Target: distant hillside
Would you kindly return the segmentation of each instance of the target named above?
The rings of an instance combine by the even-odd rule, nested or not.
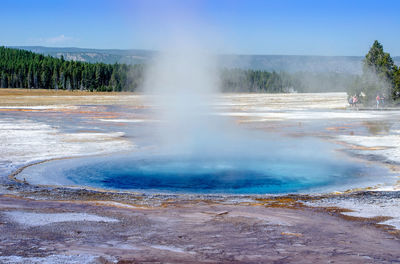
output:
[[[220,55],[220,65],[229,68],[234,68],[283,72],[330,72],[356,74],[360,74],[362,70],[362,64],[363,56],[310,56],[274,55]],[[140,64],[145,63],[152,59],[156,53],[155,51],[143,50],[92,49],[74,48],[61,48],[34,46],[14,47],[16,48],[28,50],[37,53],[59,57],[63,56],[67,60],[81,61],[94,63],[99,62],[110,64],[116,63],[135,64]],[[400,57],[394,57],[394,61],[398,66],[400,63]]]
[[[53,47],[31,46],[17,46],[13,48],[21,49],[30,51],[59,58],[62,56],[67,60],[95,63],[99,62],[109,64],[119,63],[122,64],[140,64],[144,63],[153,56],[156,52],[147,50],[129,50],[107,49],[95,49],[73,48],[57,48]]]
[[[39,88],[50,89],[84,90],[95,91],[139,91],[143,83],[146,64],[137,64],[133,65],[119,64],[92,63],[70,60],[65,60],[51,56],[46,56],[26,50],[0,47],[0,88],[24,88],[35,89]],[[289,73],[285,72],[273,72],[235,68],[231,69],[223,68],[220,72],[220,87],[223,92],[259,92],[264,93],[301,92],[321,92],[344,91],[354,83],[358,76],[345,73],[325,72],[312,73],[306,72]]]
[[[362,63],[363,57],[353,56],[319,56],[271,55],[223,55],[221,61],[223,66],[230,67],[235,67],[245,69],[273,71],[296,72],[334,72],[339,73],[360,74],[362,70]]]

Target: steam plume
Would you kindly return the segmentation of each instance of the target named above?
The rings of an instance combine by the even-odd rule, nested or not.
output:
[[[156,133],[163,146],[172,147],[187,152],[193,152],[206,133],[212,129],[213,123],[212,107],[215,94],[219,92],[218,83],[218,74],[216,63],[215,56],[197,41],[190,39],[186,37],[174,37],[170,39],[170,44],[166,50],[162,51],[150,66],[145,79],[144,90],[151,94],[152,102],[155,107],[157,117],[161,122]]]

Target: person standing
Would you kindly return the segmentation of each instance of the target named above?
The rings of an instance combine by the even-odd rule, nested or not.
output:
[[[354,95],[353,98],[353,104],[356,108],[357,107],[358,99],[357,95]]]
[[[380,98],[379,93],[376,97],[376,108],[378,109],[379,108]]]

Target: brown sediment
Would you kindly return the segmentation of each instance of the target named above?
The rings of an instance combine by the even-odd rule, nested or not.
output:
[[[40,112],[44,110],[36,109],[30,109],[14,108],[10,109],[6,108],[1,109],[0,107],[0,111],[3,112]],[[48,108],[47,110],[49,110]]]
[[[0,89],[0,106],[21,106],[21,107],[45,105],[75,105],[84,104],[101,105],[105,103],[110,104],[122,104],[133,105],[138,108],[143,107],[139,98],[126,97],[129,96],[138,95],[137,93],[121,92],[99,92],[77,91],[52,90],[36,89]]]
[[[351,128],[348,126],[337,126],[333,127],[326,127],[325,129],[329,131],[338,131],[345,130]]]
[[[95,92],[76,90],[63,90],[41,89],[30,89],[12,88],[6,89],[8,88],[4,88],[0,89],[0,96],[57,96],[61,95],[66,96],[77,96],[110,95],[131,94],[135,94],[134,93],[128,92]]]
[[[283,232],[282,232],[281,235],[290,236],[300,237],[304,235],[300,233]]]
[[[368,147],[356,145],[352,145],[352,149],[359,150],[383,150],[391,148],[394,148],[392,147],[378,146],[372,147]]]
[[[300,209],[305,207],[303,203],[298,201],[299,200],[293,197],[287,197],[283,196],[283,197],[263,198],[256,198],[255,201],[259,202],[254,204],[255,205],[260,205],[268,207],[275,208],[273,207],[279,208]],[[304,200],[304,195],[303,198]]]

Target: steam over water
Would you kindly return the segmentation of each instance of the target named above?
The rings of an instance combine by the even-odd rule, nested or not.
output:
[[[178,46],[160,54],[148,71],[144,87],[152,106],[153,118],[160,121],[150,127],[148,133],[152,141],[152,147],[147,150],[139,150],[129,154],[71,160],[62,160],[27,168],[19,177],[28,178],[31,183],[44,184],[81,185],[107,189],[127,190],[148,192],[258,194],[271,193],[291,193],[321,190],[333,190],[346,188],[360,182],[372,182],[369,176],[378,173],[362,164],[348,161],[344,155],[335,151],[335,145],[313,138],[295,138],[242,128],[232,120],[217,114],[213,101],[218,93],[217,63],[209,52],[190,42],[185,41]]]
[[[213,194],[250,194],[319,192],[338,190],[345,190],[351,187],[369,186],[377,182],[375,175],[385,175],[382,169],[368,167],[360,163],[351,163],[338,156],[332,154],[328,156],[329,152],[327,148],[332,146],[313,140],[306,142],[322,150],[316,158],[315,149],[309,148],[302,151],[298,141],[281,145],[282,149],[274,152],[274,144],[270,145],[271,149],[265,149],[263,154],[259,152],[250,156],[249,152],[235,155],[208,154],[203,156],[199,155],[165,155],[153,153],[135,153],[103,157],[60,160],[29,167],[18,176],[20,180],[27,178],[31,184],[41,184],[75,186],[88,186],[98,188],[114,190],[125,190],[155,193],[190,193]]]
[[[203,152],[213,145],[213,137],[217,136],[223,132],[223,127],[217,125],[212,107],[215,96],[219,90],[218,85],[218,75],[215,58],[212,54],[201,48],[198,43],[177,37],[173,42],[175,45],[166,51],[162,52],[149,69],[147,73],[147,77],[144,86],[144,91],[152,95],[151,101],[155,108],[155,119],[160,120],[160,124],[154,134],[156,140],[162,145],[158,146],[170,153],[182,152],[188,155],[197,155],[197,152]]]

